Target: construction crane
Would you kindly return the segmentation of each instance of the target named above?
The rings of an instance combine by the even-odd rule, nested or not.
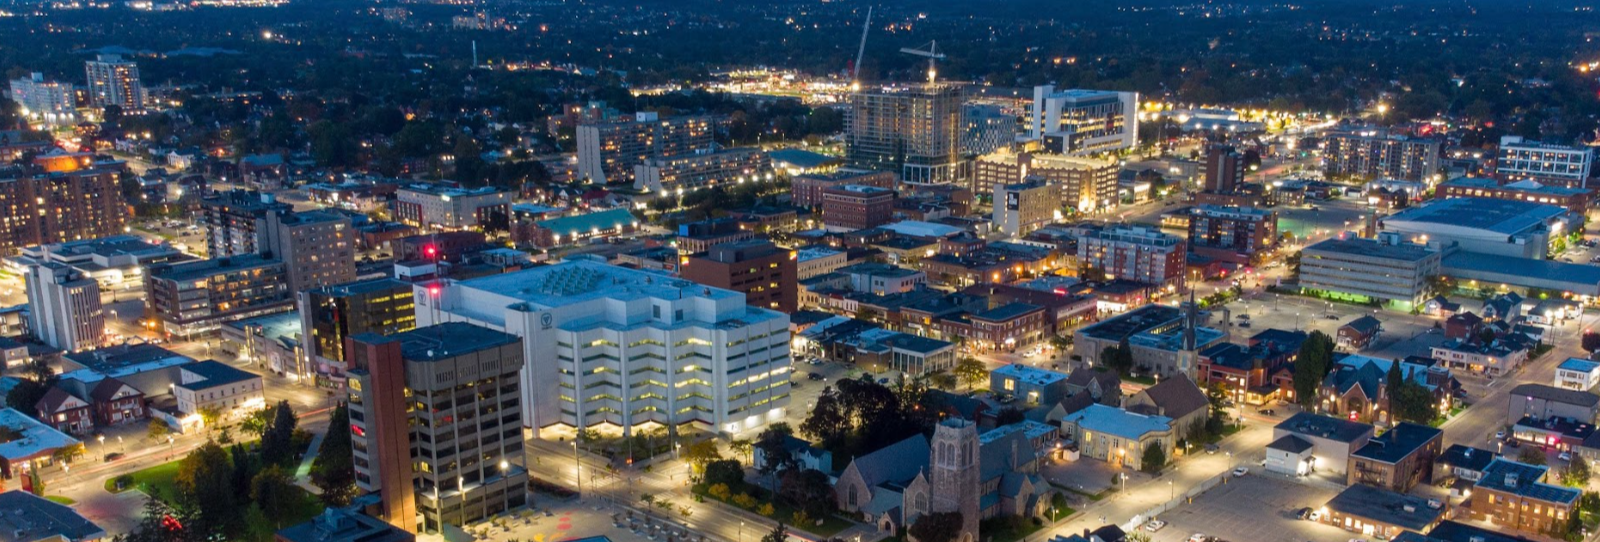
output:
[[[859,70],[864,56],[865,45],[870,27],[870,22],[872,14],[872,6],[869,6],[869,10],[866,16],[857,56],[853,65],[851,77],[852,85],[852,90],[860,90]]]
[[[899,52],[928,58],[929,65],[927,73],[929,83],[934,82],[937,74],[935,66],[935,61],[947,58],[944,54],[937,52],[936,40],[928,44],[927,49],[909,48],[901,48]]]

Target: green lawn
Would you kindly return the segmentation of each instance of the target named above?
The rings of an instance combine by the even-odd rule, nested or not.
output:
[[[829,538],[852,525],[853,523],[837,516],[831,514],[822,519],[822,525],[809,524],[804,526],[789,525],[790,528],[800,530],[820,536],[825,539]],[[771,518],[788,524],[796,510],[783,502],[771,501],[774,509],[774,513]],[[705,498],[738,509],[738,505],[719,499],[705,491],[704,485],[697,485],[692,488],[692,492]],[[768,502],[765,498],[766,492],[763,488],[748,485],[747,489],[751,496],[756,497],[759,503],[757,507]],[[759,514],[754,509],[750,511]]]
[[[170,461],[131,473],[134,482],[126,489],[139,488],[147,494],[164,502],[171,503],[176,502],[178,494],[175,484],[175,478],[178,473],[180,461]],[[115,492],[114,478],[106,480],[105,487],[108,492]]]
[[[44,497],[49,501],[68,506],[72,505],[76,503],[76,501],[70,498],[62,496],[51,495]]]

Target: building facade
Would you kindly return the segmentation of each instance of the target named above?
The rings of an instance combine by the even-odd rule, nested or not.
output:
[[[710,116],[683,116],[662,118],[653,112],[639,112],[631,119],[578,125],[576,130],[578,169],[580,175],[601,184],[623,181],[635,181],[635,168],[651,158],[667,158],[695,153],[713,147],[717,119]]]
[[[144,109],[146,101],[146,93],[141,81],[139,69],[136,63],[122,59],[120,55],[101,54],[94,60],[86,61],[86,87],[91,105],[99,107],[117,106],[126,112],[138,111]]]
[[[1093,155],[1134,148],[1137,144],[1138,93],[1080,89],[1056,90],[1052,85],[1035,86],[1028,136],[1041,142],[1053,153],[1077,156]]]
[[[647,157],[633,168],[634,185],[636,189],[658,192],[666,190],[690,190],[703,187],[772,179],[772,161],[764,150],[757,148],[740,148],[722,149],[708,148],[685,154],[663,157]]]
[[[312,211],[299,213],[269,213],[261,230],[264,234],[262,249],[284,263],[290,292],[296,292],[331,285],[351,282],[356,279],[356,240],[350,217],[342,214],[324,211]]]
[[[241,320],[293,309],[293,294],[288,287],[287,273],[282,262],[263,258],[257,254],[187,262],[157,264],[146,268],[146,317],[155,325],[157,330],[168,335],[187,338],[216,332],[224,321]]]
[[[865,90],[851,94],[846,124],[847,163],[850,167],[898,173],[901,182],[913,184],[952,184],[967,179],[961,158],[962,114],[965,94],[963,84],[927,83]]]
[[[70,351],[90,349],[99,346],[105,337],[105,317],[102,308],[99,284],[68,266],[57,263],[43,263],[28,267],[24,276],[29,310],[29,326],[35,338],[55,348]]]
[[[895,189],[896,175],[890,172],[872,172],[856,170],[840,170],[834,172],[797,175],[791,179],[791,188],[794,204],[801,207],[810,208],[820,207],[824,200],[824,190],[849,185],[868,186],[885,189]]]
[[[1185,281],[1185,269],[1187,253],[1186,243],[1182,238],[1162,232],[1155,227],[1123,224],[1110,224],[1089,232],[1079,239],[1077,255],[1080,264],[1102,271],[1109,278],[1128,280],[1162,287],[1183,288]]]
[[[99,238],[124,233],[130,213],[121,196],[120,175],[116,170],[93,167],[85,159],[68,168],[53,168],[52,172],[30,167],[0,168],[0,212],[0,253],[13,254],[24,247]]]
[[[464,189],[438,185],[416,184],[403,187],[396,191],[395,214],[399,221],[420,227],[451,230],[492,227],[502,229],[509,225],[511,193],[491,187]]]
[[[201,200],[199,222],[206,229],[207,255],[212,258],[253,254],[260,252],[263,248],[260,229],[269,214],[292,212],[292,206],[287,203],[278,202],[274,194],[247,190],[229,190]]]
[[[796,253],[778,247],[763,238],[711,246],[708,252],[687,256],[680,270],[681,277],[698,283],[744,293],[750,305],[793,314],[797,307]]]
[[[380,278],[301,291],[296,294],[303,338],[302,358],[295,370],[304,378],[312,378],[320,386],[337,389],[343,386],[348,361],[345,351],[346,338],[364,333],[387,335],[415,328],[416,318],[412,284],[389,278]]]
[[[46,80],[41,72],[33,72],[27,77],[14,79],[9,82],[11,99],[20,105],[28,119],[52,126],[75,124],[78,120],[73,84]]]
[[[1386,135],[1369,132],[1340,132],[1329,134],[1325,139],[1324,157],[1326,174],[1340,176],[1353,176],[1371,179],[1383,178],[1410,181],[1434,181],[1439,169],[1442,144],[1439,140]]]
[[[1442,260],[1440,252],[1424,245],[1402,241],[1399,236],[1390,234],[1375,239],[1349,238],[1331,238],[1305,248],[1302,252],[1300,266],[1300,284],[1302,288],[1360,301],[1373,300],[1409,309],[1423,303],[1428,293],[1428,278],[1438,274]]]
[[[1587,189],[1587,180],[1591,175],[1595,152],[1592,147],[1580,147],[1551,144],[1528,140],[1520,136],[1502,136],[1495,162],[1496,176],[1509,181],[1536,180],[1570,188]]]
[[[888,223],[893,217],[893,206],[896,194],[893,190],[861,185],[845,185],[837,187],[823,190],[822,212],[822,221],[830,230],[851,231],[875,227]]]
[[[1058,211],[1059,198],[1057,187],[1037,178],[1031,178],[1026,182],[1002,185],[997,185],[994,190],[994,200],[993,221],[997,229],[1014,237],[1020,237],[1054,222]]]
[[[1190,209],[1188,229],[1188,245],[1191,252],[1222,261],[1243,264],[1250,264],[1258,261],[1275,247],[1279,239],[1277,211],[1248,207],[1230,207],[1207,205],[1199,205]]]

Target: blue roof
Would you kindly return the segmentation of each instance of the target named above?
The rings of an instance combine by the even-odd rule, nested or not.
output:
[[[1545,260],[1521,258],[1510,258],[1496,255],[1459,251],[1444,258],[1442,264],[1444,274],[1465,278],[1525,286],[1547,287],[1537,283],[1529,283],[1526,279],[1568,284],[1587,289],[1574,293],[1593,294],[1595,289],[1600,286],[1600,266]]]
[[[1573,503],[1580,495],[1578,490],[1540,482],[1549,470],[1546,466],[1531,465],[1503,458],[1497,458],[1483,470],[1483,475],[1477,483],[1477,487],[1491,489],[1502,492],[1559,504]]]
[[[1085,430],[1113,435],[1127,439],[1136,440],[1148,433],[1168,430],[1172,422],[1171,418],[1164,416],[1156,416],[1137,414],[1118,408],[1100,404],[1093,404],[1083,410],[1067,416],[1063,421],[1076,423]]]
[[[213,360],[206,360],[181,366],[182,370],[199,375],[203,380],[178,385],[191,390],[199,390],[261,377],[260,375],[239,369],[221,362]]]
[[[557,218],[536,222],[539,226],[550,230],[559,235],[566,236],[577,234],[586,234],[598,230],[603,231],[636,223],[637,219],[627,209],[611,209],[603,211]]]
[[[813,168],[839,161],[837,158],[805,150],[791,148],[769,151],[770,161],[791,164],[797,167],[806,168]]]
[[[1018,363],[1014,363],[993,370],[991,374],[1015,379],[1033,385],[1047,385],[1066,380],[1067,375],[1063,373],[1029,366]]]
[[[1600,367],[1600,362],[1597,362],[1582,358],[1568,358],[1557,367],[1560,369],[1586,373],[1591,372]]]

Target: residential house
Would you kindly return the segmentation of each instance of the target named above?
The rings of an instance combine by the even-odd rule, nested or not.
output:
[[[1281,388],[1271,382],[1271,376],[1280,369],[1286,367],[1296,359],[1301,345],[1309,335],[1305,332],[1268,329],[1253,335],[1248,344],[1216,343],[1200,351],[1198,367],[1198,383],[1204,385],[1217,384],[1226,388],[1236,401],[1242,400],[1245,404],[1262,405],[1282,398]]]
[[[1582,358],[1569,358],[1557,366],[1554,381],[1555,387],[1569,390],[1587,392],[1600,383],[1600,362]]]
[[[1424,313],[1438,317],[1447,318],[1461,311],[1461,305],[1451,301],[1443,296],[1437,296],[1430,299],[1424,303]]]
[[[1113,371],[1100,371],[1089,369],[1083,369],[1070,373],[1066,381],[1067,394],[1071,397],[1085,392],[1098,403],[1111,406],[1117,406],[1121,404],[1122,394],[1120,377]]]
[[[1521,295],[1513,292],[1507,292],[1484,300],[1482,308],[1482,316],[1489,321],[1497,320],[1516,321],[1522,313],[1522,306],[1524,299]]]
[[[148,417],[145,407],[145,396],[143,392],[115,378],[107,377],[96,384],[88,394],[93,407],[95,423],[100,426],[110,426],[142,420]]]
[[[1364,315],[1340,327],[1336,332],[1338,346],[1354,351],[1358,351],[1369,346],[1382,331],[1381,321],[1370,315]]]
[[[1347,484],[1366,484],[1402,493],[1407,492],[1418,483],[1432,483],[1435,459],[1442,453],[1442,431],[1436,428],[1402,421],[1389,431],[1371,438],[1365,445],[1351,453],[1347,473]]]
[[[1469,311],[1456,313],[1447,318],[1444,325],[1444,336],[1448,339],[1468,339],[1477,337],[1484,323],[1484,319]]]
[[[1447,470],[1450,475],[1461,480],[1475,482],[1482,478],[1484,470],[1497,457],[1493,451],[1481,449],[1460,444],[1454,444],[1445,449],[1436,461],[1436,465]]]
[[[72,395],[60,387],[51,387],[35,406],[40,420],[44,420],[57,430],[71,434],[86,434],[94,430],[92,408],[88,402]]]

